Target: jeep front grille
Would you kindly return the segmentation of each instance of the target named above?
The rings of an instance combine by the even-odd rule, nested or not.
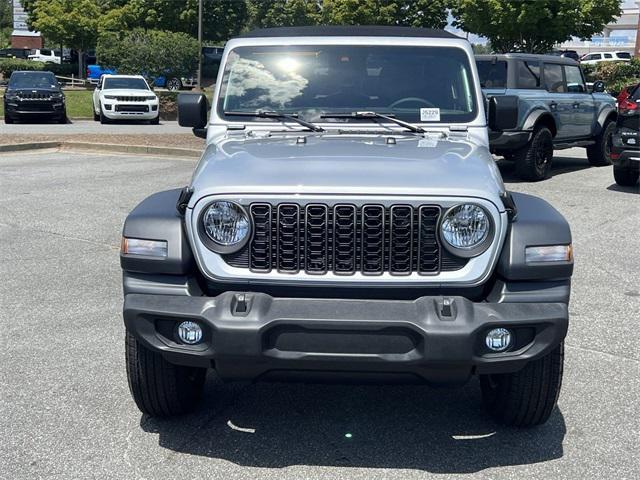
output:
[[[358,207],[348,204],[329,205],[314,203],[303,205],[288,203],[273,205],[266,203],[253,203],[247,207],[253,222],[253,237],[245,249],[234,254],[224,256],[225,261],[232,266],[246,268],[258,273],[267,273],[273,271],[284,273],[297,273],[302,271],[308,274],[321,275],[331,271],[337,275],[347,275],[359,272],[366,275],[380,275],[386,272],[396,275],[408,275],[415,273],[426,275],[435,275],[442,271],[458,270],[466,264],[466,260],[454,257],[440,247],[437,231],[441,210],[438,205],[422,205],[418,207],[400,204],[387,207],[375,204]]]

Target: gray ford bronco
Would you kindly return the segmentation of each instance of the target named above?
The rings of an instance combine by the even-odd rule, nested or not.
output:
[[[257,30],[227,43],[209,115],[205,95],[183,94],[179,100],[179,122],[208,141],[188,187],[151,194],[130,213],[124,225],[121,260],[123,270],[126,364],[131,393],[142,413],[164,417],[191,411],[199,400],[207,371],[214,371],[221,380],[425,382],[431,384],[461,384],[478,375],[486,409],[499,422],[526,427],[547,421],[560,391],[573,261],[570,229],[564,218],[543,199],[507,191],[489,150],[488,125],[496,131],[516,126],[516,98],[505,96],[493,98],[486,111],[470,43],[446,32],[390,27],[307,27]]]
[[[533,181],[543,180],[549,175],[554,150],[576,147],[586,147],[588,160],[591,165],[598,166],[611,165],[610,144],[616,125],[616,110],[615,99],[605,92],[604,83],[600,81],[594,83],[590,92],[579,64],[572,59],[555,56],[512,53],[501,55],[478,55],[476,58],[482,90],[488,98],[504,95],[517,95],[519,112],[517,127],[507,130],[490,132],[490,147],[493,152],[515,162],[516,171],[522,179]]]

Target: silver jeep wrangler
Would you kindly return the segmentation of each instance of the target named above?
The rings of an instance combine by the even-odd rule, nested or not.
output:
[[[227,42],[210,112],[204,95],[182,94],[179,100],[179,122],[207,140],[207,146],[188,187],[154,194],[140,203],[125,220],[122,247],[127,370],[131,392],[141,411],[158,417],[191,411],[199,400],[207,371],[213,369],[222,380],[425,382],[431,384],[462,384],[477,374],[486,408],[498,422],[522,426],[545,423],[556,404],[561,382],[573,260],[569,225],[557,211],[538,197],[507,192],[489,150],[488,131],[513,128],[517,121],[517,99],[504,95],[484,102],[470,43],[446,32],[392,27],[308,27],[259,30]]]

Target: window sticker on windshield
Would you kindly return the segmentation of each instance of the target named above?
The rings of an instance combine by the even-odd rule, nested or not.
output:
[[[436,122],[440,121],[440,108],[420,108],[420,120],[424,122]]]

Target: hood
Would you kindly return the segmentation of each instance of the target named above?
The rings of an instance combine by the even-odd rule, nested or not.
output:
[[[504,210],[500,196],[504,189],[500,174],[487,147],[478,145],[464,138],[459,139],[415,136],[395,136],[395,144],[388,144],[389,135],[346,135],[323,134],[303,136],[275,136],[260,138],[241,136],[230,136],[208,147],[196,169],[192,182],[194,193],[192,202],[210,194],[305,194],[457,196],[484,198],[493,202],[499,209]],[[298,144],[298,138],[307,140]]]
[[[155,92],[150,90],[132,89],[107,89],[105,90],[101,90],[101,94],[105,95],[114,96],[138,96],[136,97],[145,96],[156,96]]]
[[[6,89],[6,93],[25,95],[34,93],[41,94],[58,94],[63,92],[60,89],[56,88],[40,88],[36,87],[32,88],[31,87],[27,88],[15,88],[11,87]]]

